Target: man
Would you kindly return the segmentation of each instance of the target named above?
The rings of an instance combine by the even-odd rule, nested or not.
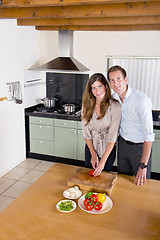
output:
[[[152,143],[154,140],[153,126],[152,113],[152,104],[150,100],[147,95],[140,91],[131,88],[127,83],[128,82],[126,71],[122,67],[118,66],[112,66],[108,71],[107,75],[110,82],[111,87],[115,93],[113,97],[119,100],[122,106],[122,115],[119,132],[118,143],[118,155],[117,153],[118,172],[125,174],[135,175],[135,179],[134,183],[138,185],[142,185],[146,182],[146,178],[151,178],[151,153]]]

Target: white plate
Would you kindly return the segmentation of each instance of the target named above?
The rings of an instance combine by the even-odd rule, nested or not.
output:
[[[56,206],[57,210],[61,212],[66,213],[74,211],[76,209],[77,205],[74,201],[70,200],[62,200],[60,201],[56,204]],[[73,206],[73,209],[69,211],[63,211],[59,209],[59,205],[61,202],[65,202],[66,201],[71,201]]]
[[[85,199],[85,194],[78,200],[78,204],[80,208],[84,211],[88,212],[89,213],[96,214],[100,214],[108,212],[111,208],[112,208],[113,204],[112,200],[107,196],[105,196],[105,202],[104,202],[101,210],[97,210],[93,209],[90,211],[88,211],[85,207],[83,203]]]
[[[63,196],[68,199],[78,199],[82,194],[81,190],[80,193],[77,197],[72,198],[74,197],[70,197],[66,195],[66,191],[69,189],[65,190],[63,193]]]

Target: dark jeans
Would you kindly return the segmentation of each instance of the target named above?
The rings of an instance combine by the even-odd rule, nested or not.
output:
[[[134,175],[136,176],[139,166],[140,162],[141,162],[141,158],[143,151],[143,143],[134,143],[125,141],[120,135],[118,138],[118,147],[117,160],[117,164],[118,172],[124,174],[130,175]],[[146,176],[149,180],[151,177],[151,153],[150,156],[147,167],[147,174]]]
[[[114,147],[108,158],[104,168],[103,170],[107,171],[111,171],[113,164],[115,160],[116,154],[116,146],[114,146]],[[91,164],[91,156],[90,151],[86,143],[85,150],[85,166],[88,168],[93,168]],[[98,157],[100,161],[100,157],[98,155]]]

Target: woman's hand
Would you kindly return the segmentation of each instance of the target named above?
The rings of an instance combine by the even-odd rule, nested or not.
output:
[[[93,169],[96,169],[96,165],[97,166],[99,162],[97,154],[95,153],[96,154],[92,155],[91,160],[91,162]]]
[[[95,170],[93,176],[94,174],[94,178],[95,177],[101,174],[102,170],[104,169],[105,163],[101,160],[98,164]]]

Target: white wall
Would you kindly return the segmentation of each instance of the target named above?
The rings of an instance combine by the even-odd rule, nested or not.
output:
[[[120,32],[74,32],[74,57],[81,61],[82,63],[87,65],[92,71],[106,71],[106,56],[160,56],[160,31],[142,31]]]
[[[74,46],[73,52],[73,56],[78,60],[89,68],[93,72],[106,72],[106,56],[160,56],[160,31],[125,31],[127,32],[119,31],[108,32],[94,31],[75,31],[74,34],[74,38],[73,42]],[[47,31],[41,31],[40,34],[40,58],[41,64],[53,58],[58,56],[58,51],[56,50],[58,47],[58,36],[57,31],[53,32]]]
[[[0,20],[0,34],[1,32],[0,42],[0,97],[8,97],[8,89],[6,83],[9,82],[20,81],[23,87],[23,70],[29,68],[33,65],[38,61],[38,32],[32,27],[23,27],[17,26],[16,20]],[[25,153],[25,135],[24,112],[24,104],[16,104],[11,101],[4,101],[0,103],[0,176],[4,175],[7,172],[21,162],[26,158]]]
[[[58,56],[58,32],[56,31],[39,31],[39,50],[40,56],[39,61],[40,65],[41,65],[49,61],[50,61]]]

